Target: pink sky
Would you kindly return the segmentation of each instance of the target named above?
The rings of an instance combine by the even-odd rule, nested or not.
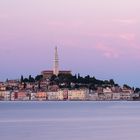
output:
[[[140,22],[140,7],[139,9],[140,1],[138,0],[68,0],[26,0],[22,1],[16,0],[0,0],[0,62],[1,66],[0,75],[0,80],[6,79],[7,77],[12,78],[20,77],[21,74],[27,75],[32,74],[38,74],[43,69],[51,69],[52,67],[53,52],[56,45],[58,46],[62,69],[71,69],[75,73],[80,73],[84,75],[89,74],[94,75],[98,78],[103,79],[107,79],[114,78],[119,84],[126,83],[139,86],[140,81],[138,77],[140,69],[140,38],[139,40],[140,30],[139,26]]]

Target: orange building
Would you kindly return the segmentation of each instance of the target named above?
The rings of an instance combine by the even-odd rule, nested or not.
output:
[[[37,92],[35,96],[38,100],[46,100],[47,98],[47,93],[45,92]]]
[[[14,93],[15,100],[27,100],[28,98],[25,92],[15,92],[15,95]]]

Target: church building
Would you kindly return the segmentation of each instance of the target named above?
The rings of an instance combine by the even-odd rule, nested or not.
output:
[[[55,52],[54,63],[53,70],[46,70],[41,72],[41,75],[43,75],[43,78],[46,79],[50,78],[53,74],[54,75],[58,76],[60,74],[71,74],[71,71],[69,70],[59,70],[59,61],[57,47],[55,47]]]

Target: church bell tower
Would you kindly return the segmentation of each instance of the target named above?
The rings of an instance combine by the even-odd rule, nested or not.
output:
[[[54,63],[53,74],[57,76],[58,76],[59,72],[59,61],[58,54],[57,47],[55,47],[55,54]]]

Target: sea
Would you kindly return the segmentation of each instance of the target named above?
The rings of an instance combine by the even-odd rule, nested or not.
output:
[[[128,101],[45,101],[41,102],[33,101],[30,102],[26,101],[2,101],[0,104],[0,140],[140,140],[140,102]]]

